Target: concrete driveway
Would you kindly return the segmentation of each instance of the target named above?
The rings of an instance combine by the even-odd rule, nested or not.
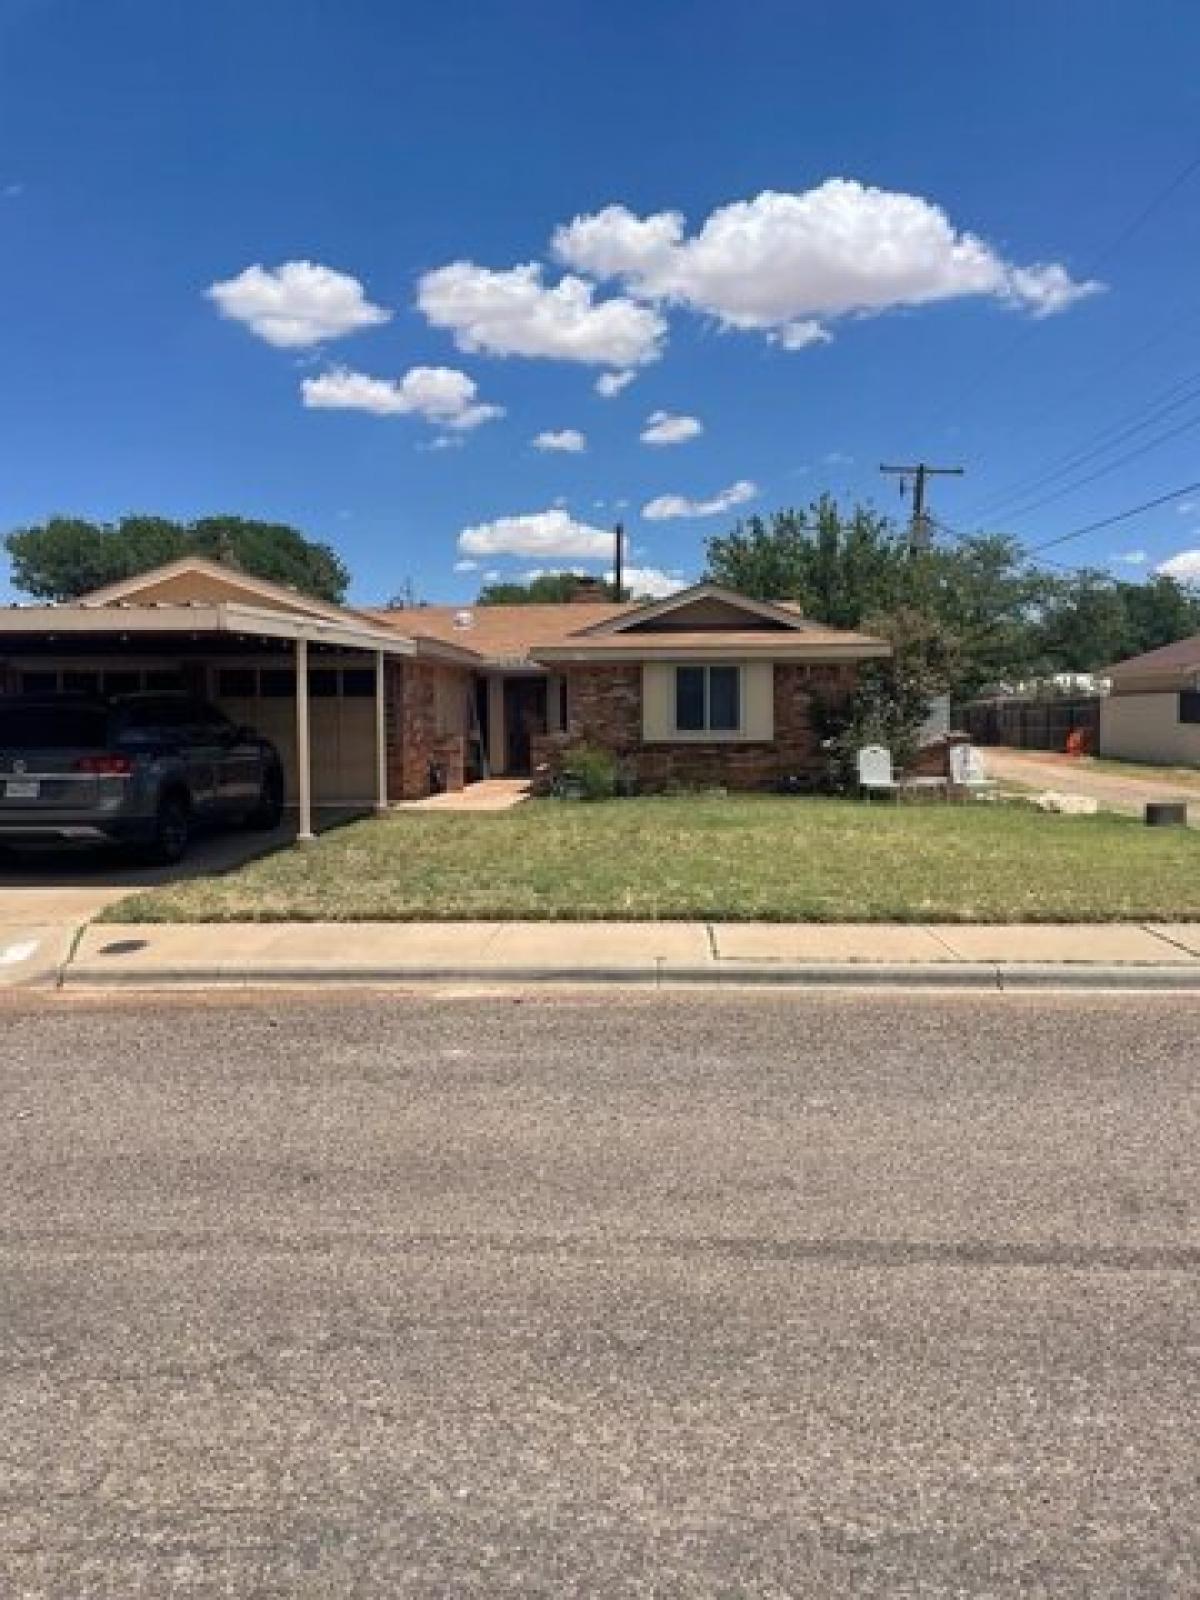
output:
[[[109,905],[141,888],[233,870],[250,860],[293,843],[296,832],[295,818],[291,818],[271,833],[232,831],[200,835],[193,843],[184,862],[172,868],[140,866],[114,851],[34,850],[0,857],[0,988],[28,986],[53,981],[83,927]],[[326,827],[336,819],[330,814]]]

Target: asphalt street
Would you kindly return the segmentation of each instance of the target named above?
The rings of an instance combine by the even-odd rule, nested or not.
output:
[[[7,1600],[427,1597],[1194,1596],[1200,1593],[1200,1007],[1195,997],[605,994],[594,997],[268,997],[97,1001],[11,995],[0,1002],[0,1594]]]

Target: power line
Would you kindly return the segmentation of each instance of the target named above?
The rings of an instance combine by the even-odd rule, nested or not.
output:
[[[1027,554],[1032,555],[1057,546],[1079,537],[1123,522],[1143,513],[1176,500],[1189,493],[1200,490],[1200,478],[1134,507],[1075,529],[1029,548]]]
[[[1163,445],[1181,434],[1200,426],[1200,416],[1194,416],[1108,463],[1059,489],[1007,512],[1007,520],[1018,520],[1045,506],[1073,494],[1082,488]]]
[[[1008,506],[1026,494],[1067,474],[1194,400],[1200,396],[1200,373],[1190,373],[1151,402],[1151,409],[1143,416],[1140,410],[1130,414],[1135,420],[1128,422],[1119,421],[1100,431],[1092,448],[1075,449],[1052,461],[1049,467],[1029,478],[1015,479],[1005,488],[987,496],[969,511],[971,516],[985,515],[991,517],[1004,514]]]

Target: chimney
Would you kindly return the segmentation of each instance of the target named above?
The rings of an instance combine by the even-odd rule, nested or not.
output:
[[[574,604],[588,604],[605,601],[607,597],[606,585],[593,575],[579,575],[570,596],[570,602]]]

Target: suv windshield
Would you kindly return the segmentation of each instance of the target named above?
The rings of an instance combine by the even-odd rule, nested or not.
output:
[[[104,707],[91,704],[16,702],[7,704],[0,698],[0,750],[58,750],[105,747],[109,732],[109,717]]]

